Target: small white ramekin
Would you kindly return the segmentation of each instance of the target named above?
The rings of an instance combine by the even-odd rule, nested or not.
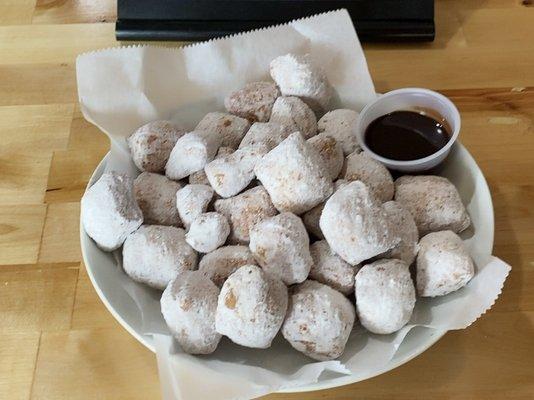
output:
[[[356,127],[356,135],[361,148],[372,157],[391,169],[403,172],[415,172],[427,170],[441,163],[447,156],[458,137],[461,124],[459,112],[455,105],[446,97],[431,90],[419,88],[405,88],[394,90],[379,96],[372,102],[366,105],[360,114]],[[408,110],[431,110],[444,118],[450,130],[451,136],[447,144],[432,155],[419,159],[406,161],[402,161],[385,158],[371,151],[365,143],[364,136],[366,130],[370,123],[384,115],[396,111],[405,111]]]

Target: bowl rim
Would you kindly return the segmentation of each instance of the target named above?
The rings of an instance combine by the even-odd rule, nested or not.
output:
[[[294,388],[278,390],[278,393],[293,393],[322,390],[338,387],[355,383],[372,378],[394,369],[410,361],[427,350],[443,337],[449,331],[436,329],[430,339],[416,350],[401,357],[396,356],[381,368],[367,375],[347,375]],[[83,244],[86,234],[84,232],[80,213],[80,240],[83,260],[85,268],[94,289],[106,308],[126,331],[152,352],[155,353],[155,348],[152,339],[149,335],[140,334],[118,313],[108,300],[95,278],[93,271],[87,259]],[[490,216],[492,229],[489,247],[493,249],[494,239],[494,209],[490,191],[486,179],[475,160],[463,145],[457,141],[457,146],[466,152],[478,169],[481,174],[483,188],[488,194],[489,206],[492,212]],[[110,156],[109,151],[102,159],[93,172],[88,182],[86,189],[93,183],[97,175],[101,175]]]

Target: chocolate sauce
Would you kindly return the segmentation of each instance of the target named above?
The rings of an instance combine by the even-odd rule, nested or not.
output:
[[[405,161],[414,160],[426,157],[433,154],[446,145],[450,138],[450,134],[445,124],[444,120],[439,121],[423,113],[415,111],[396,111],[375,119],[367,128],[364,137],[365,142],[369,148],[375,153],[383,157],[394,160]]]

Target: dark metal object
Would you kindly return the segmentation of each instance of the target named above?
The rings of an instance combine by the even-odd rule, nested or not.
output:
[[[118,0],[118,19],[116,25],[116,35],[118,40],[202,40],[277,24],[298,18],[345,7],[350,13],[361,41],[430,41],[434,39],[435,32],[433,19],[434,9],[433,0],[149,0]]]

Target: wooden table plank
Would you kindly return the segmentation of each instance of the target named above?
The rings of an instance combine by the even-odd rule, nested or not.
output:
[[[38,255],[46,211],[46,205],[42,204],[36,204],[34,205],[22,205],[0,206],[0,265],[19,264],[32,264],[37,262]]]
[[[0,4],[0,25],[8,25],[29,24],[32,20],[32,16],[34,12],[36,0],[3,0]]]
[[[39,263],[80,262],[82,258],[79,240],[79,226],[80,206],[79,202],[63,202],[59,203],[49,204],[46,217],[38,260]]]
[[[79,0],[63,1],[37,0],[37,1],[31,22],[34,24],[61,24],[84,23],[113,22],[116,20],[116,2],[105,0]]]
[[[54,152],[48,177],[47,190],[45,197],[45,202],[50,203],[80,201],[88,181],[95,168],[107,152],[109,148],[109,141],[106,135],[101,132],[98,128],[85,120],[77,105],[71,122],[68,149],[64,151],[58,151]]]
[[[72,149],[70,150],[54,152],[48,177],[47,189],[45,199],[45,203],[63,203],[76,201],[80,201],[88,181],[96,166],[102,159],[107,149],[103,152],[99,151],[93,152],[87,149]]]
[[[83,150],[96,153],[102,156],[106,154],[109,148],[110,144],[108,137],[102,132],[96,126],[85,120],[78,104],[76,104],[70,130],[68,149],[76,151]]]
[[[117,45],[114,35],[114,24],[110,23],[100,24],[76,24],[54,25],[32,25],[0,26],[0,63],[4,65],[22,64],[65,63],[74,62],[76,57],[82,53]]]
[[[69,140],[70,126],[74,109],[74,104],[54,104],[50,105],[40,105],[10,106],[0,107],[0,138],[2,145],[1,152],[33,150],[37,148],[44,150],[52,150],[65,149]]]
[[[0,342],[0,398],[14,400],[25,400],[29,399],[38,348],[39,344],[40,332],[20,332],[11,334],[2,334]]]
[[[0,269],[0,281],[2,285],[0,292],[0,314],[2,318],[0,329],[0,336],[5,333],[52,331],[69,329],[76,285],[78,274],[79,263],[71,264],[57,264],[49,265],[45,264],[21,266],[9,266],[3,265]]]
[[[0,204],[5,205],[21,203],[24,204],[37,204],[42,202],[44,198],[47,185],[48,173],[52,159],[52,152],[47,151],[37,152],[29,150],[25,151],[0,153],[0,168],[2,175],[2,180],[0,180]]]
[[[0,58],[0,106],[9,105],[21,105],[60,104],[73,103],[77,102],[75,70],[74,63],[59,63],[37,64],[39,63],[2,65],[2,61]]]
[[[52,105],[42,105],[8,106],[0,107],[0,166],[2,173],[2,178],[0,182],[0,204],[33,204],[43,202],[53,150],[66,149],[69,139],[72,116],[74,108],[72,104],[54,104]]]
[[[160,399],[156,360],[153,354],[147,350],[123,329],[119,326],[109,329],[100,329],[42,333],[31,398],[33,400],[66,399],[70,400],[85,399]]]

